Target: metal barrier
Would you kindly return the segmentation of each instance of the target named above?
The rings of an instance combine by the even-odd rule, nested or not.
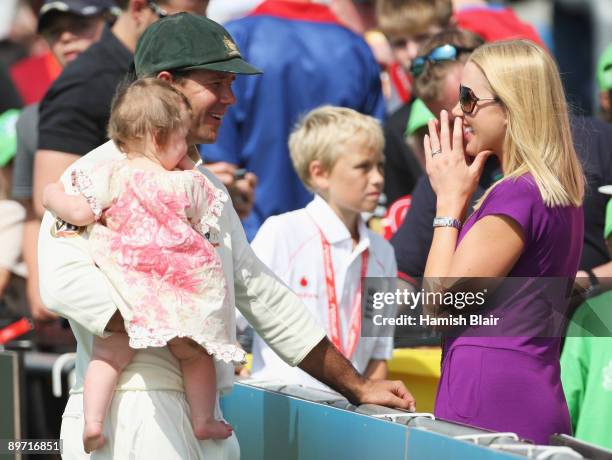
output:
[[[354,406],[336,393],[275,382],[245,380],[236,384],[231,394],[221,399],[224,415],[233,426],[240,442],[242,460],[256,460],[297,459],[301,460],[342,459],[376,460],[413,459],[466,459],[497,460],[522,458],[563,460],[591,458],[568,446],[552,446],[534,445],[521,441],[515,433],[497,433],[438,419],[427,413],[413,413],[372,405]],[[612,460],[612,452],[608,452],[605,460]]]
[[[240,443],[243,460],[290,460],[357,459],[361,460],[428,459],[462,459],[499,460],[523,458],[561,460],[581,459],[612,460],[612,452],[580,441],[565,435],[553,436],[551,446],[534,445],[521,441],[515,433],[497,433],[439,419],[428,413],[413,413],[372,405],[354,406],[341,396],[333,392],[270,381],[246,380],[235,384],[233,391],[220,400],[225,417],[232,423]],[[21,404],[20,357],[17,352],[0,352],[0,382],[2,415],[10,414],[14,417],[0,417],[0,439],[21,439],[20,411],[24,410]],[[56,396],[62,395],[62,389],[73,377],[74,355],[25,352],[22,359],[24,367],[30,374],[48,373],[54,376],[51,384]]]

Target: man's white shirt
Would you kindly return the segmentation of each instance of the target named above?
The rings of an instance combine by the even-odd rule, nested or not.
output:
[[[345,225],[321,197],[315,196],[314,200],[303,209],[271,217],[264,222],[251,245],[257,256],[283,281],[295,292],[315,317],[320,326],[329,332],[327,284],[325,279],[324,260],[320,230],[330,244],[340,316],[340,336],[343,346],[347,346],[348,332],[361,280],[363,251],[368,251],[367,276],[388,278],[386,289],[394,289],[397,272],[395,257],[391,245],[378,235],[369,230],[360,218],[358,228],[360,240],[354,249],[351,236]],[[329,388],[298,368],[293,368],[285,364],[260,336],[255,334],[253,344],[253,358],[252,377],[257,379],[274,380],[316,388]],[[393,327],[376,327],[373,334],[379,337],[360,337],[351,360],[355,368],[361,373],[365,371],[370,360],[387,360],[391,358],[393,347]],[[395,310],[394,306],[389,306],[389,313]]]

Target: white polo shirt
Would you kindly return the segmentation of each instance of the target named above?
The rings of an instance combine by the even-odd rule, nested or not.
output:
[[[242,226],[232,204],[229,200],[224,205],[219,221],[221,232],[211,232],[210,239],[220,256],[229,291],[231,304],[235,304],[244,316],[289,364],[297,365],[325,335],[299,300],[254,254],[246,239]],[[102,272],[96,267],[89,253],[87,242],[88,229],[73,230],[60,227],[56,228],[57,220],[47,211],[41,224],[38,249],[41,296],[44,303],[49,309],[68,319],[77,341],[76,382],[72,393],[82,392],[85,371],[91,358],[93,335],[104,335],[104,328],[116,309],[114,299],[117,294]],[[138,350],[133,360],[122,373],[117,386],[117,390],[160,390],[183,391],[183,382],[178,362],[165,347]],[[111,140],[74,162],[61,177],[66,189],[70,190],[70,173],[74,168],[88,169],[100,162],[121,158],[121,154]],[[217,387],[222,392],[230,390],[234,379],[233,366],[216,361]],[[208,169],[200,168],[216,187],[226,190],[223,185]],[[234,315],[228,315],[231,330],[235,330]]]
[[[320,229],[330,244],[340,316],[340,335],[344,347],[347,347],[348,331],[360,283],[362,254],[367,249],[369,253],[366,276],[371,277],[384,277],[389,279],[388,288],[394,290],[397,270],[393,248],[387,241],[367,228],[360,218],[358,230],[360,239],[354,250],[351,236],[346,226],[322,198],[316,195],[314,200],[303,209],[268,218],[260,229],[251,245],[257,256],[283,281],[295,292],[315,317],[320,326],[329,332],[329,307],[324,267],[324,260]],[[284,363],[273,350],[268,347],[259,335],[254,334],[252,378],[278,380],[318,388],[328,388],[298,368],[292,368]],[[386,360],[391,358],[393,347],[393,328],[388,326],[377,329],[378,337],[360,337],[351,360],[355,368],[362,374],[371,359]]]

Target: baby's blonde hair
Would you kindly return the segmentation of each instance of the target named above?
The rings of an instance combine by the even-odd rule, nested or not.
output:
[[[479,67],[487,79],[494,94],[498,97],[506,111],[507,126],[503,149],[503,162],[504,180],[515,178],[530,172],[534,178],[546,206],[580,206],[584,195],[585,181],[582,169],[573,145],[566,101],[558,70],[549,53],[528,40],[511,40],[485,44],[474,51],[468,61]],[[477,204],[481,204],[494,185],[485,194]]]
[[[373,151],[382,152],[384,145],[384,136],[379,121],[372,117],[360,113],[350,108],[327,106],[322,106],[311,111],[297,124],[289,138],[289,151],[294,168],[301,180],[308,189],[313,190],[309,169],[310,164],[317,159],[326,171],[331,171],[340,155],[349,153],[346,148],[347,142],[357,139],[362,141],[364,146]]]
[[[152,136],[160,146],[164,146],[170,133],[184,126],[186,116],[191,119],[191,107],[186,97],[169,83],[163,80],[155,78],[141,78],[119,89],[112,102],[110,119],[108,126],[108,136],[116,143],[120,150],[124,151],[127,145],[131,142],[146,140],[147,136]]]

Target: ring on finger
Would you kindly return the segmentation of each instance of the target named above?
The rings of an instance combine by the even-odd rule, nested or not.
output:
[[[431,154],[432,158],[433,157],[436,155],[441,153],[442,152],[441,148],[439,148],[434,150],[433,150]]]

